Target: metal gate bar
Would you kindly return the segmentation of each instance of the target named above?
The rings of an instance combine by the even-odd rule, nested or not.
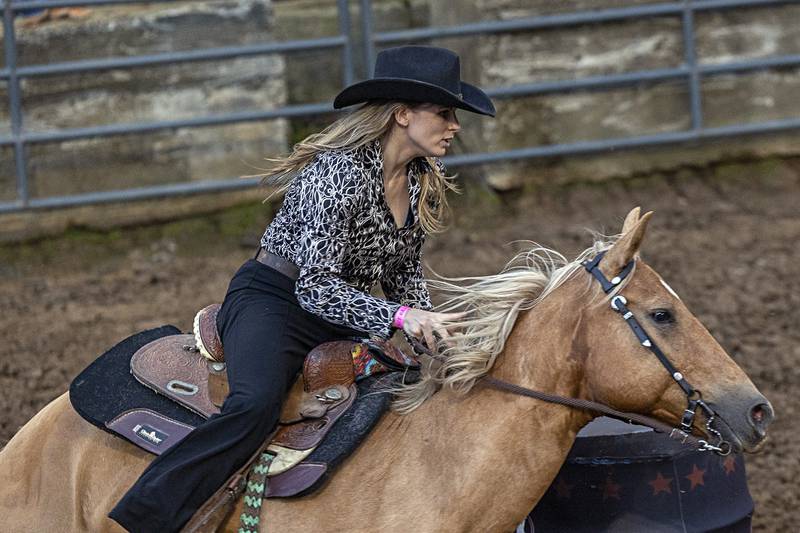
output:
[[[14,23],[14,15],[10,0],[5,0],[3,14],[5,61],[8,71],[7,82],[11,125],[12,143],[14,147],[16,175],[16,185],[19,202],[24,206],[29,196],[26,166],[26,153],[24,141],[22,137],[22,122],[21,101],[19,77],[16,72],[16,45]],[[0,204],[1,209],[4,204]]]
[[[450,167],[564,155],[597,153],[615,149],[644,147],[760,133],[800,129],[800,118],[709,128],[704,127],[700,84],[705,77],[759,70],[800,66],[800,55],[787,55],[706,65],[697,63],[694,30],[694,13],[704,11],[743,8],[759,8],[798,3],[794,0],[687,0],[631,7],[593,10],[504,21],[488,21],[449,27],[438,27],[375,33],[373,27],[372,7],[370,0],[360,0],[362,40],[361,45],[367,77],[371,76],[377,46],[411,41],[417,42],[440,38],[527,31],[625,20],[634,18],[671,16],[681,18],[684,47],[683,63],[675,67],[579,78],[575,80],[558,80],[490,88],[486,92],[497,99],[582,90],[595,90],[672,80],[688,84],[691,127],[685,131],[533,147],[490,153],[475,153],[446,157],[445,161]],[[116,124],[42,132],[25,132],[21,107],[20,78],[211,60],[318,49],[340,49],[343,63],[342,83],[348,86],[355,78],[352,41],[354,35],[346,0],[336,0],[339,16],[339,34],[331,37],[136,56],[63,62],[45,65],[17,66],[13,21],[15,13],[26,9],[60,7],[79,5],[90,6],[125,4],[171,3],[175,0],[40,0],[22,1],[2,0],[6,64],[0,71],[0,79],[8,82],[11,134],[0,138],[0,146],[12,146],[15,154],[18,200],[0,204],[0,213],[159,197],[171,195],[239,189],[256,186],[257,179],[225,179],[31,199],[28,190],[26,146],[30,144],[148,132],[168,129],[200,127],[333,112],[328,102],[284,106],[276,109],[229,113],[179,120]]]
[[[17,180],[17,200],[13,202],[0,202],[0,214],[34,209],[86,205],[94,203],[134,200],[182,194],[241,189],[256,186],[257,179],[224,179],[190,183],[170,184],[130,189],[31,199],[28,188],[26,145],[31,144],[151,132],[168,129],[202,127],[291,117],[315,115],[332,111],[328,102],[283,106],[276,109],[235,112],[185,119],[136,123],[120,123],[81,128],[72,128],[43,132],[25,132],[21,102],[20,79],[41,76],[57,75],[123,68],[133,68],[301,51],[337,48],[341,49],[343,66],[342,84],[350,84],[355,78],[351,39],[352,30],[347,0],[337,0],[340,35],[316,39],[308,39],[145,55],[62,62],[42,65],[17,66],[16,41],[13,22],[16,13],[27,9],[73,6],[93,6],[127,4],[178,3],[173,0],[85,0],[81,1],[51,0],[17,1],[3,0],[5,67],[0,70],[0,80],[7,80],[12,134],[0,137],[0,146],[13,146]]]
[[[394,45],[398,43],[428,41],[435,39],[558,28],[600,22],[610,22],[646,17],[681,16],[684,50],[683,64],[675,67],[553,81],[519,84],[511,86],[490,88],[485,91],[492,97],[504,98],[609,88],[671,80],[679,80],[688,83],[691,129],[684,131],[539,146],[496,152],[474,153],[445,157],[444,161],[449,166],[462,166],[558,156],[599,153],[611,150],[655,146],[720,138],[800,129],[800,118],[795,118],[709,128],[703,126],[700,84],[703,77],[777,68],[800,67],[800,55],[793,54],[707,65],[697,64],[694,30],[694,12],[741,8],[760,8],[796,4],[798,0],[684,0],[658,4],[577,12],[500,21],[487,21],[454,26],[424,28],[384,32],[365,35],[364,49],[374,58],[376,45]],[[369,6],[369,2],[362,2],[362,6]]]

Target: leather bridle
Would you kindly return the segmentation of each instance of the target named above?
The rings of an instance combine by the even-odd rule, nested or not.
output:
[[[687,434],[691,434],[693,423],[698,409],[702,409],[706,416],[706,430],[718,439],[716,446],[704,441],[702,449],[714,451],[723,455],[730,453],[731,447],[730,443],[724,440],[719,432],[711,426],[718,414],[703,401],[701,392],[693,387],[648,334],[627,306],[627,300],[623,295],[618,293],[611,298],[610,303],[611,308],[623,317],[642,346],[651,351],[670,374],[674,381],[680,386],[687,398],[687,408],[683,411],[680,427],[674,430]],[[608,280],[599,268],[599,264],[606,252],[600,252],[591,260],[586,260],[582,264],[586,270],[600,283],[603,290],[607,295],[613,292],[627,277],[633,270],[635,263],[635,258],[630,261],[617,276]]]
[[[486,375],[479,379],[481,383],[508,392],[570,407],[594,411],[613,418],[650,427],[658,432],[667,434],[685,444],[693,445],[702,451],[712,451],[720,455],[728,455],[732,449],[730,443],[724,440],[719,432],[711,426],[718,414],[702,400],[700,391],[692,387],[648,334],[628,308],[626,298],[617,292],[610,300],[611,308],[622,316],[634,333],[642,346],[650,350],[667,370],[686,395],[688,404],[681,418],[680,427],[672,427],[651,417],[634,413],[622,412],[600,403],[586,400],[544,393]],[[604,293],[609,294],[619,287],[635,267],[635,259],[631,260],[618,275],[609,281],[600,270],[599,264],[606,252],[600,252],[593,259],[584,261],[581,265],[600,283]],[[719,439],[715,445],[706,440],[695,437],[691,434],[697,409],[703,409],[707,419],[705,426],[708,433]],[[415,339],[411,339],[415,349],[438,359],[442,358],[429,350]]]

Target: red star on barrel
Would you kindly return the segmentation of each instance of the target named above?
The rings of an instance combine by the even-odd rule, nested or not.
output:
[[[605,484],[603,488],[603,501],[612,498],[620,499],[620,493],[621,485],[614,483],[610,476],[606,480]]]
[[[726,476],[729,475],[736,470],[735,465],[735,458],[732,456],[727,456],[723,462],[723,466],[726,473]]]
[[[691,483],[690,490],[694,490],[697,485],[704,485],[704,477],[705,469],[698,469],[697,465],[693,465],[692,471],[689,475],[685,476]]]
[[[661,492],[665,492],[671,495],[671,482],[674,478],[667,478],[663,477],[659,471],[657,477],[653,480],[648,482],[653,488],[653,496],[657,495]]]

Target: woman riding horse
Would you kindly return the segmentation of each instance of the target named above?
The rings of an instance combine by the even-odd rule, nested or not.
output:
[[[460,80],[459,56],[446,49],[423,46],[403,46],[382,51],[377,57],[374,78],[345,88],[334,100],[335,109],[366,102],[362,107],[295,145],[292,154],[276,163],[265,179],[287,192],[282,207],[264,233],[258,253],[241,267],[231,281],[216,323],[224,346],[230,392],[219,413],[195,429],[187,438],[154,460],[108,516],[132,532],[178,531],[233,472],[242,466],[276,426],[285,395],[310,349],[326,341],[374,335],[388,339],[397,329],[434,347],[435,336],[448,337],[447,323],[461,314],[433,312],[419,258],[426,233],[441,230],[447,206],[445,192],[453,187],[440,160],[460,129],[456,108],[494,117],[493,103],[483,91]],[[387,299],[370,296],[370,288],[379,280]]]
[[[620,237],[596,242],[570,262],[554,250],[533,247],[499,274],[467,279],[467,285],[448,288],[452,298],[440,308],[445,311],[469,309],[469,316],[458,321],[463,327],[449,338],[442,369],[423,367],[421,380],[397,407],[408,414],[386,413],[354,454],[344,461],[321,489],[308,497],[271,499],[259,512],[259,528],[269,533],[328,531],[405,533],[410,530],[503,533],[513,530],[536,504],[556,477],[580,429],[596,415],[592,411],[541,401],[488,386],[500,379],[516,388],[600,403],[615,410],[647,415],[676,428],[683,423],[688,397],[676,379],[689,381],[710,412],[700,408],[690,424],[691,432],[715,443],[724,439],[734,452],[762,450],[774,411],[739,367],[638,252],[649,220],[636,209],[628,213]],[[107,515],[152,461],[151,454],[87,422],[76,412],[66,391],[37,413],[0,451],[0,513],[3,531],[56,531],[110,533],[121,530]],[[220,531],[235,533],[248,500],[240,497]],[[652,351],[657,345],[677,370],[671,374]],[[172,509],[168,487],[159,502]],[[649,347],[639,340],[636,330],[653,340]],[[602,498],[602,487],[585,487],[590,491]],[[673,495],[682,487],[675,475]],[[678,429],[668,434],[683,438]]]

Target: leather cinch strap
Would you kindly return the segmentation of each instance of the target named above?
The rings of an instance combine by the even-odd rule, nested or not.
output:
[[[236,471],[216,493],[200,507],[185,526],[181,529],[181,533],[207,533],[216,532],[229,516],[232,511],[239,496],[248,489],[246,485],[250,469],[256,461],[262,458],[268,444],[272,439],[275,433],[273,431],[259,448],[240,469]],[[252,527],[250,531],[258,531]],[[258,502],[259,508],[262,503]]]

